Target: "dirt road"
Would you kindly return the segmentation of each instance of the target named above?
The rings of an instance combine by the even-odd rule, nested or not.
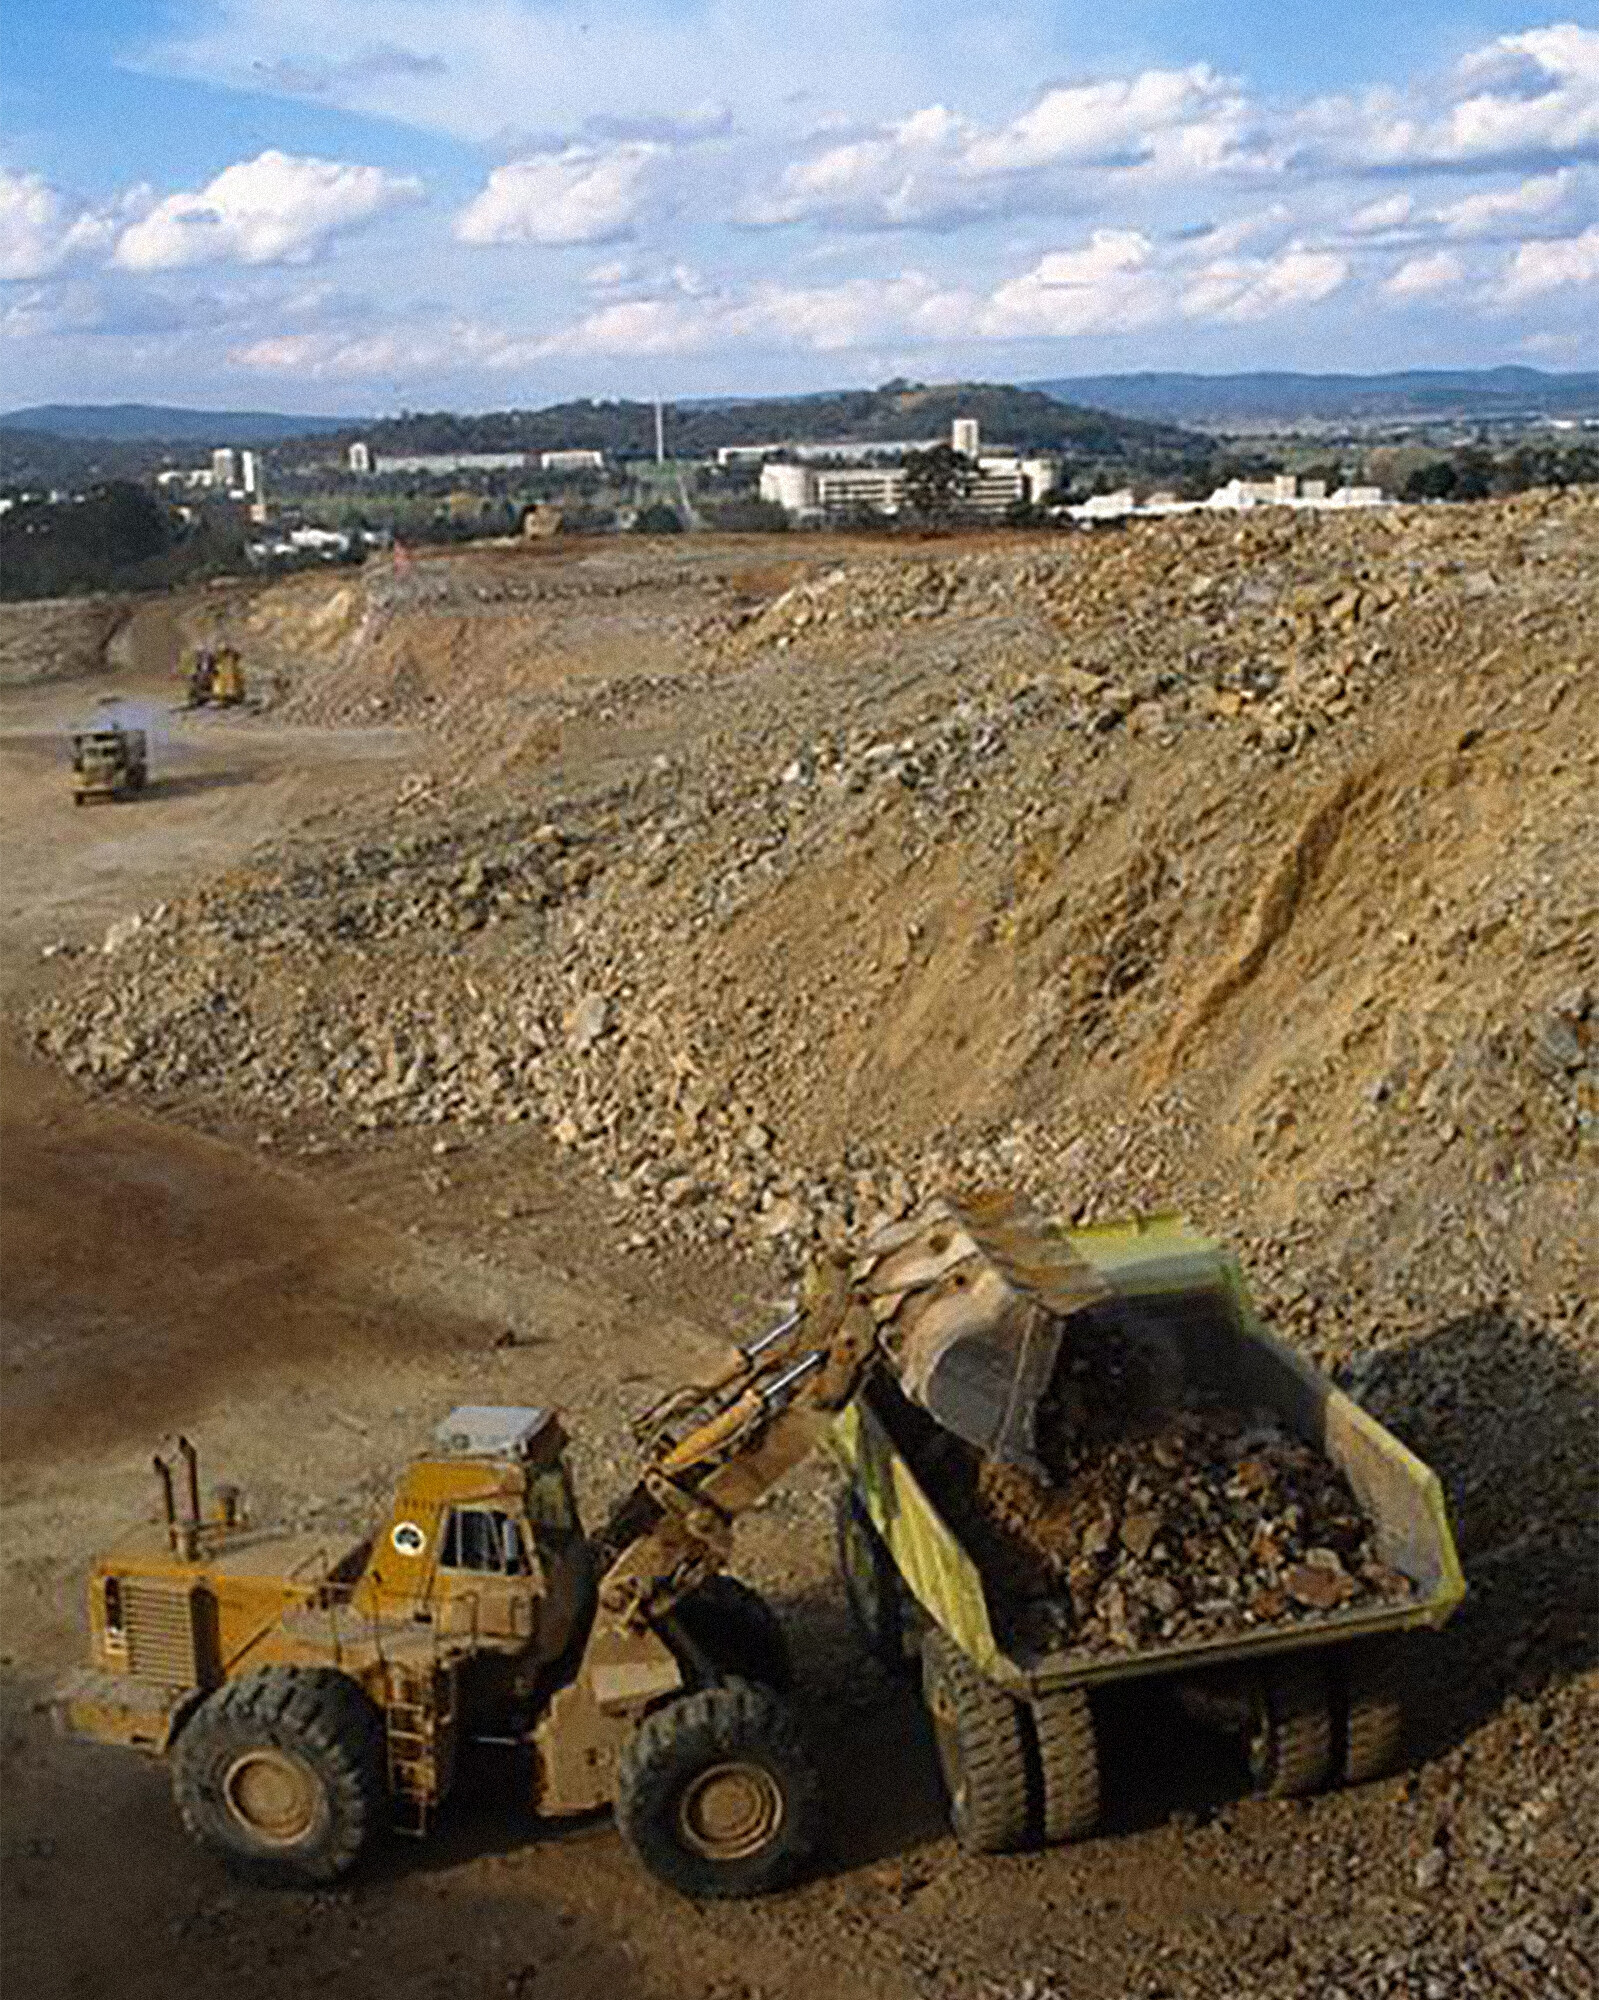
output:
[[[1400,1778],[1300,1804],[1250,1802],[1226,1756],[1157,1704],[1102,1713],[1110,1811],[1100,1838],[1046,1855],[973,1862],[950,1841],[919,1710],[855,1650],[831,1569],[829,1472],[811,1465],[748,1521],[740,1562],[784,1616],[823,1753],[833,1835],[815,1879],[760,1905],[692,1907],[643,1876],[603,1817],[562,1831],[537,1826],[517,1801],[516,1771],[485,1756],[426,1846],[397,1842],[337,1893],[281,1896],[240,1888],[181,1838],[159,1767],[52,1739],[36,1705],[51,1679],[81,1655],[81,1572],[118,1523],[146,1509],[151,1446],[174,1427],[200,1438],[206,1478],[238,1478],[256,1509],[343,1536],[452,1401],[548,1401],[566,1410],[590,1515],[626,1475],[626,1414],[771,1309],[782,1287],[770,1265],[717,1251],[628,1255],[598,1223],[604,1185],[530,1120],[473,1131],[400,1124],[362,1136],[77,1085],[24,1052],[19,1017],[41,995],[73,986],[113,923],[224,873],[267,839],[359,826],[434,750],[410,731],[170,714],[173,621],[154,615],[124,643],[122,668],[85,680],[0,691],[4,1322],[3,1970],[8,1995],[172,1995],[522,1996],[522,2000],[768,2000],[809,1993],[851,2000],[1157,2000],[1157,1996],[1577,1995],[1591,1990],[1595,1932],[1592,1804],[1573,1748],[1593,1713],[1591,1643],[1581,1609],[1563,1609],[1542,1520],[1570,1500],[1551,1472],[1581,1456],[1585,1385],[1553,1363],[1527,1434],[1483,1446],[1517,1383],[1481,1372],[1482,1332],[1438,1306],[1435,1325],[1384,1354],[1374,1380],[1427,1414],[1413,1431],[1462,1507],[1475,1603],[1434,1661],[1414,1766]],[[107,692],[150,718],[155,784],[139,802],[74,812],[63,781],[61,733]],[[1495,1495],[1509,1465],[1525,1497],[1526,1537],[1507,1539]],[[582,755],[582,728],[563,725],[566,762]],[[411,687],[384,654],[381,687]]]

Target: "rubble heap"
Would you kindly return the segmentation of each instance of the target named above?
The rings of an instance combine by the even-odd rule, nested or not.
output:
[[[1049,1481],[991,1459],[977,1467],[972,1497],[976,1530],[995,1563],[1002,1597],[1016,1606],[1020,1636],[1096,1653],[1196,1644],[1368,1603],[1401,1601],[1413,1592],[1409,1579],[1376,1556],[1370,1526],[1342,1474],[1266,1412],[1244,1410],[1199,1394],[1163,1408],[1149,1402],[1149,1359],[1136,1340],[1103,1321],[1070,1340],[1050,1396],[1040,1405],[1038,1443]]]

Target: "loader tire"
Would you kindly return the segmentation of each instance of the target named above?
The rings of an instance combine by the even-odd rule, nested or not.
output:
[[[914,1662],[907,1649],[906,1591],[892,1557],[859,1498],[848,1488],[839,1495],[836,1511],[836,1541],[838,1561],[851,1620],[867,1652],[890,1672],[907,1676]]]
[[[1326,1676],[1318,1662],[1289,1660],[1265,1670],[1254,1689],[1246,1740],[1249,1769],[1255,1795],[1270,1798],[1302,1797],[1324,1787],[1333,1771],[1332,1717]]]
[[[1391,1772],[1402,1757],[1405,1732],[1405,1711],[1397,1654],[1392,1647],[1380,1644],[1348,1648],[1343,1660],[1342,1738],[1337,1759],[1342,1782],[1355,1785]]]
[[[697,1899],[760,1895],[790,1883],[810,1861],[820,1840],[820,1787],[807,1745],[789,1705],[768,1689],[731,1681],[678,1698],[648,1716],[625,1746],[619,1762],[616,1816],[619,1829],[647,1869],[670,1888]]]
[[[924,1699],[930,1715],[939,1763],[949,1800],[951,1825],[962,1848],[973,1854],[1013,1851],[1027,1844],[1029,1832],[1028,1756],[1022,1705],[981,1675],[964,1652],[936,1626],[926,1636],[922,1651]]]
[[[1034,1697],[1029,1706],[1032,1734],[1038,1761],[1041,1799],[1040,1830],[1045,1844],[1058,1844],[1085,1837],[1099,1821],[1101,1797],[1099,1761],[1094,1722],[1086,1693],[1081,1687],[1048,1691]]]
[[[714,1574],[677,1605],[674,1614],[696,1649],[713,1663],[720,1678],[732,1678],[785,1693],[794,1679],[786,1639],[775,1613],[757,1592],[729,1574]]]
[[[386,1792],[382,1724],[378,1711],[354,1682],[335,1670],[269,1667],[228,1683],[203,1701],[176,1742],[172,1775],[174,1794],[185,1829],[237,1873],[273,1887],[323,1886],[347,1873],[386,1819]]]

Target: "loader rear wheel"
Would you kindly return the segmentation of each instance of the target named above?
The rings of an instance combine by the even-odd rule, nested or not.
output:
[[[1037,1752],[1041,1784],[1041,1835],[1046,1844],[1062,1843],[1085,1837],[1098,1822],[1101,1796],[1098,1750],[1093,1718],[1086,1693],[1080,1687],[1048,1691],[1034,1697],[1029,1706],[1033,1740]]]
[[[784,1692],[792,1685],[793,1676],[785,1635],[773,1610],[755,1590],[728,1574],[714,1574],[677,1605],[674,1614],[696,1649],[708,1657],[722,1675]]]
[[[334,1670],[273,1667],[229,1683],[206,1699],[177,1739],[172,1776],[175,1799],[186,1830],[239,1874],[276,1886],[313,1886],[333,1882],[349,1870],[384,1820],[385,1785],[381,1717],[356,1684]]]
[[[939,1628],[929,1630],[923,1648],[923,1694],[931,1719],[939,1762],[949,1800],[951,1824],[963,1849],[974,1854],[1012,1851],[1026,1844],[1029,1831],[1028,1757],[1021,1705],[981,1675],[964,1652]]]
[[[1328,1781],[1333,1769],[1332,1723],[1327,1681],[1319,1665],[1311,1662],[1288,1661],[1263,1673],[1253,1689],[1246,1743],[1250,1774],[1256,1795],[1271,1798],[1300,1797],[1317,1791]]]
[[[785,1886],[813,1856],[820,1837],[820,1788],[811,1758],[791,1708],[769,1689],[732,1681],[679,1698],[648,1716],[622,1750],[615,1814],[620,1830],[646,1867],[670,1888],[697,1898],[747,1897]]]
[[[1340,1775],[1345,1783],[1360,1784],[1390,1772],[1401,1758],[1405,1731],[1405,1713],[1397,1654],[1392,1647],[1380,1644],[1350,1647],[1343,1658],[1343,1728],[1339,1759]]]
[[[839,1565],[851,1619],[867,1652],[888,1670],[903,1675],[910,1670],[914,1658],[907,1654],[904,1587],[889,1551],[857,1495],[848,1488],[839,1495],[836,1513],[836,1540]]]

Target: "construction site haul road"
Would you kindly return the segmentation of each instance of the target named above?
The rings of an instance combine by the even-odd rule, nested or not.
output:
[[[1595,1475],[1596,513],[1572,493],[1352,519],[1153,523],[1112,538],[551,540],[140,603],[7,607],[0,636],[5,1034],[3,1973],[19,1991],[743,1996],[1581,1995],[1594,1975]],[[1285,1372],[1272,1393],[1192,1367],[1219,1332],[1170,1339],[1127,1299],[1082,1303],[1008,1453],[975,1447],[903,1350],[827,1413],[803,1376],[793,1425],[833,1435],[742,1505],[663,1649],[680,1680],[660,1706],[731,1703],[742,1730],[803,1745],[790,1887],[748,1898],[670,1879],[684,1846],[710,1868],[774,1859],[769,1759],[740,1752],[688,1773],[654,1849],[635,1818],[534,1810],[563,1738],[539,1686],[467,1728],[423,1841],[375,1838],[336,1881],[284,1889],[244,1884],[186,1838],[162,1759],[58,1738],[51,1700],[92,1659],[86,1577],[143,1579],[274,1609],[262,1629],[294,1629],[283,1537],[336,1563],[394,1516],[411,1469],[516,1486],[529,1579],[563,1532],[528,1499],[539,1470],[564,1461],[596,1575],[660,1543],[637,1492],[686,1435],[647,1417],[844,1260],[979,1187],[1006,1188],[1083,1252],[1177,1208],[1232,1251]],[[147,804],[74,813],[63,748],[107,692],[154,711]],[[235,1740],[206,1770],[290,1846],[307,1808],[296,1761]],[[172,713],[174,673],[222,628],[240,648],[252,704]],[[454,1564],[434,1570],[428,1652],[466,1602],[528,1605],[524,1578]],[[174,1518],[129,1552],[118,1537],[151,1509],[153,1445],[199,1439],[204,1470],[168,1448]],[[1368,1423],[1417,1472],[1381,1492],[1339,1456]],[[247,1671],[210,1685],[229,1729],[262,1717]],[[1392,1625],[1411,1700],[1402,1749],[1379,1641]],[[176,1633],[196,1691],[210,1628],[197,1617]],[[468,1682],[539,1650],[481,1643]],[[705,1643],[740,1629],[743,1674]]]

